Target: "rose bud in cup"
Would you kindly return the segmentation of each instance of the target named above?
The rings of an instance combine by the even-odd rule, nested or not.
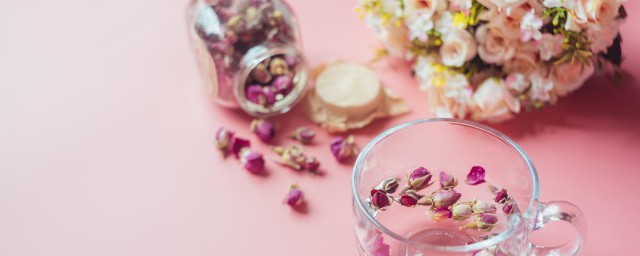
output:
[[[440,184],[441,188],[446,189],[451,188],[455,188],[455,185],[456,187],[458,183],[456,178],[452,176],[445,172],[440,172],[439,177]]]
[[[376,188],[384,191],[387,193],[395,193],[399,185],[399,179],[395,178],[389,178],[391,179],[387,179],[381,182]]]
[[[408,207],[413,207],[418,204],[418,200],[423,197],[415,192],[416,191],[411,190],[407,190],[401,195],[399,200],[401,204],[402,205]]]
[[[315,131],[307,127],[298,127],[294,132],[294,133],[290,135],[290,139],[291,138],[298,141],[303,144],[310,144],[313,140],[315,136]]]
[[[474,205],[473,206],[473,211],[476,213],[494,213],[498,210],[497,209],[493,204],[487,202],[481,201],[476,201]]]
[[[496,193],[494,201],[501,204],[507,201],[509,196],[508,195],[507,191],[504,189],[502,189]]]
[[[456,203],[451,208],[454,220],[461,221],[466,219],[472,216],[474,212],[471,206],[469,205],[472,203]]]
[[[513,201],[508,201],[503,205],[502,210],[505,214],[512,214],[515,210],[515,205]]]
[[[370,201],[371,205],[376,209],[380,210],[384,210],[392,204],[393,200],[390,195],[383,191],[378,189],[373,189],[371,192],[371,196]]]
[[[224,156],[226,156],[230,150],[232,138],[233,138],[234,134],[232,131],[230,131],[223,127],[221,127],[217,132],[215,138],[216,143],[216,147],[222,152]]]
[[[432,184],[431,180],[432,176],[431,174],[426,168],[422,167],[418,167],[411,173],[408,180],[409,184],[409,186],[415,190],[420,190],[429,186]]]
[[[462,195],[454,190],[439,190],[437,191],[432,194],[433,206],[436,208],[445,208],[451,206],[457,202],[460,198],[461,196]]]
[[[432,213],[431,218],[436,221],[439,221],[452,218],[452,212],[447,208],[438,208]]]
[[[264,119],[254,119],[250,124],[250,130],[262,141],[266,143],[272,140],[275,136],[275,125],[269,121]]]
[[[263,172],[265,165],[265,161],[262,154],[245,147],[241,151],[240,156],[240,160],[245,169],[249,171],[254,174],[259,174]]]
[[[474,229],[487,232],[491,231],[495,225],[498,221],[498,217],[496,215],[485,213],[481,214],[479,214],[474,216],[474,221],[469,223],[461,228],[468,229]]]
[[[350,135],[346,137],[337,137],[332,140],[330,146],[331,151],[334,156],[337,160],[341,162],[346,160],[356,155],[358,151],[357,147],[355,144],[354,137]]]
[[[291,185],[289,191],[285,197],[284,202],[293,208],[295,208],[301,205],[304,199],[304,195],[297,185]]]

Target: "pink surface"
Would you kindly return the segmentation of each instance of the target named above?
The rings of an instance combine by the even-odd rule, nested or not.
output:
[[[308,147],[308,152],[321,158],[326,175],[319,178],[297,173],[269,163],[269,176],[258,177],[240,169],[235,160],[222,160],[212,143],[215,130],[222,124],[252,139],[258,150],[269,151],[248,133],[248,118],[239,112],[218,108],[204,93],[188,43],[184,15],[185,1],[103,1],[98,4],[80,0],[42,1],[6,2],[0,10],[0,228],[0,255],[311,255],[354,255],[356,251],[351,219],[350,166],[337,164],[330,156],[325,132],[319,135],[319,144]],[[640,133],[640,86],[636,81],[640,71],[640,36],[633,26],[640,23],[640,3],[630,0],[626,7],[630,17],[623,29],[628,81],[614,86],[603,76],[592,78],[583,89],[559,102],[557,107],[525,114],[516,120],[496,127],[516,140],[532,157],[539,171],[543,200],[564,199],[580,205],[587,216],[590,233],[583,255],[637,255],[638,212]],[[318,1],[291,0],[300,17],[308,60],[314,65],[336,58],[364,62],[371,57],[377,42],[354,13],[355,1],[334,0]],[[379,71],[387,85],[408,99],[414,111],[410,115],[382,121],[355,133],[360,145],[390,126],[421,117],[431,117],[424,94],[419,93],[405,65],[380,64]],[[307,214],[293,212],[281,202],[290,184],[298,182],[306,193],[309,205]],[[290,130],[306,122],[297,111],[279,119],[282,130]],[[289,144],[281,133],[276,141]]]

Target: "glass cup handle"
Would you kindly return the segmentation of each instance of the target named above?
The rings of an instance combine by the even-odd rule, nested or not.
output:
[[[553,201],[546,203],[542,203],[539,207],[539,213],[533,230],[538,230],[544,227],[545,224],[555,221],[564,221],[570,223],[575,229],[577,231],[574,239],[562,245],[549,247],[540,245],[532,244],[532,255],[539,256],[571,256],[578,255],[585,241],[587,232],[586,222],[582,211],[576,206],[571,203],[564,201]]]

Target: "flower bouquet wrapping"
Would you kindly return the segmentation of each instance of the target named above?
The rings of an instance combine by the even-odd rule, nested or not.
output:
[[[610,66],[620,75],[619,67],[622,60],[619,29],[626,16],[621,0],[362,0],[358,12],[366,18],[381,38],[386,48],[379,53],[404,58],[412,63],[414,72],[422,90],[427,92],[433,112],[439,117],[471,118],[478,121],[499,122],[509,119],[524,110],[538,109],[555,103],[558,98],[576,90],[597,70]]]

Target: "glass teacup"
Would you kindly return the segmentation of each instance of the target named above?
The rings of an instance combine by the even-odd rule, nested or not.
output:
[[[583,245],[586,233],[586,226],[582,212],[571,203],[559,201],[545,203],[538,201],[539,189],[537,174],[531,161],[523,150],[508,137],[486,126],[470,121],[451,119],[424,119],[406,123],[387,130],[367,144],[356,161],[352,178],[355,228],[360,255],[382,256],[393,255],[470,255],[478,256],[495,255],[577,255]],[[487,202],[497,208],[492,214],[499,220],[488,228],[477,228],[481,220],[478,213],[457,220],[452,219],[451,215],[438,218],[434,217],[435,191],[452,189],[463,195],[456,203],[473,205],[480,201]],[[533,244],[530,240],[531,232],[542,228],[546,223],[559,220],[571,223],[577,231],[574,239],[560,246],[549,247]],[[419,166],[429,170],[433,184],[425,188],[415,191],[419,198],[425,197],[420,204],[405,206],[399,197],[411,188],[409,175]],[[397,178],[399,182],[398,188],[389,193],[390,206],[381,208],[378,201],[372,201],[374,191],[381,191],[381,181]],[[486,172],[485,183],[473,185],[464,182],[473,166],[482,166]],[[441,171],[457,179],[458,186],[445,188],[440,187],[439,175]],[[506,201],[496,198],[501,190],[508,192],[509,210],[505,209]],[[453,206],[448,206],[454,217],[461,217],[460,212],[453,211]]]

